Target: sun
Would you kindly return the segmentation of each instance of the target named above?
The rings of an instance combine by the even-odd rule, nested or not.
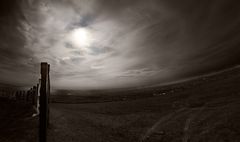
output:
[[[90,46],[91,42],[92,42],[92,38],[90,33],[88,29],[84,28],[79,28],[72,30],[70,33],[70,39],[72,43],[73,44],[78,47],[85,47]]]

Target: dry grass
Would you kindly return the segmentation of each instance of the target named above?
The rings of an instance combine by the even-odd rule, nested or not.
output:
[[[133,99],[128,99],[126,95],[124,102],[120,97],[119,100],[113,99],[113,102],[95,101],[98,103],[89,103],[90,100],[84,100],[80,97],[78,101],[87,103],[79,104],[75,101],[76,104],[56,103],[51,105],[51,127],[49,131],[49,142],[130,142],[136,142],[140,141],[147,142],[236,142],[240,141],[240,109],[240,90],[239,86],[240,82],[240,76],[239,71],[233,71],[233,73],[222,74],[211,78],[206,82],[198,83],[197,85],[185,86],[184,90],[161,96],[144,95],[150,97],[141,97]],[[70,99],[65,102],[71,100],[71,96],[68,96]],[[190,84],[194,84],[194,80]],[[77,98],[77,95],[72,97]],[[105,98],[101,100],[107,100]],[[149,91],[144,91],[148,93]]]

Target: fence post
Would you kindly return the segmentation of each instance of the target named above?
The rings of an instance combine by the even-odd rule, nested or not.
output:
[[[29,103],[30,99],[30,95],[29,90],[25,90],[26,102]]]
[[[36,90],[36,97],[35,95],[36,99],[36,104],[35,105],[37,106],[35,106],[38,110],[39,108],[38,109],[39,103],[39,96],[38,98],[39,94],[39,83],[41,82],[37,83]]]
[[[23,97],[22,99],[22,91],[20,89],[19,94],[19,98],[22,102]]]
[[[37,93],[37,103],[38,113],[40,113],[40,95],[41,81],[41,77],[39,80],[38,86],[37,90],[38,88]]]
[[[22,95],[24,103],[26,100],[25,95],[25,91],[22,91]]]
[[[48,120],[49,114],[48,116],[49,110],[48,106],[49,90],[49,67],[48,63],[47,63],[43,62],[45,63],[41,63],[41,80],[40,97],[40,105],[39,124],[40,124],[39,129],[39,141],[42,142],[46,142],[47,140],[47,134]]]
[[[48,89],[47,90],[48,96],[47,94],[48,97],[48,101],[47,99],[48,103],[48,111],[47,109],[48,113],[47,111],[48,118],[47,116],[47,122],[48,124],[46,125],[49,125],[49,115],[50,111],[49,113],[50,108],[49,110],[50,105],[49,107],[50,103],[50,78],[49,74],[50,70],[50,64],[48,64],[48,73],[47,71],[48,75],[47,80],[47,85]]]
[[[36,98],[36,94],[37,90],[36,91],[36,86],[33,86],[32,95],[32,104],[35,108],[36,100],[37,102]]]

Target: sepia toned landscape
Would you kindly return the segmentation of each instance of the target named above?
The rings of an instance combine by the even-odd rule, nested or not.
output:
[[[234,0],[0,0],[0,142],[240,142],[240,31],[240,0]]]

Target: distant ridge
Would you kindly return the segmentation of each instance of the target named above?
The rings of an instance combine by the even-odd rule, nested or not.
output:
[[[228,72],[236,70],[240,70],[240,65],[236,65],[236,66],[225,69],[218,71],[216,71],[209,73],[197,76],[184,79],[179,80],[166,83],[162,83],[153,85],[146,86],[136,87],[136,89],[139,88],[147,88],[158,87],[172,85],[180,83],[182,83],[190,81],[197,80],[203,78],[214,76],[222,74],[227,74]]]

